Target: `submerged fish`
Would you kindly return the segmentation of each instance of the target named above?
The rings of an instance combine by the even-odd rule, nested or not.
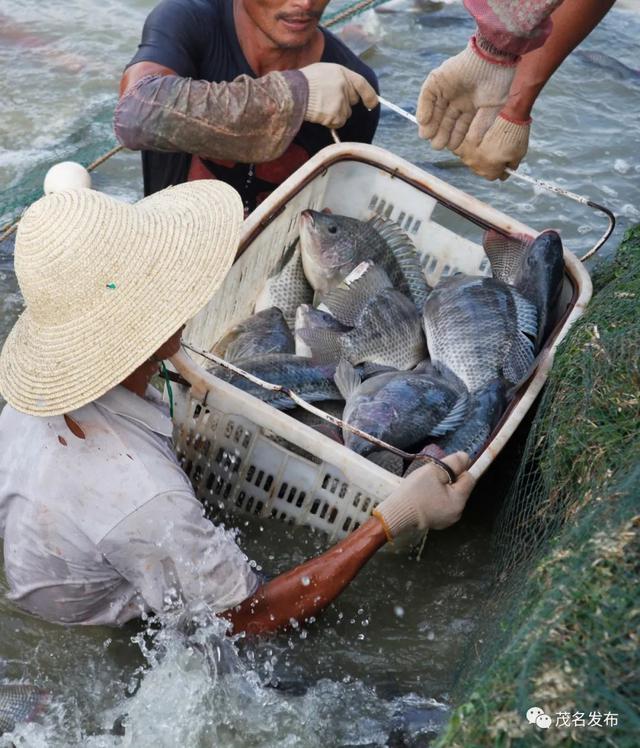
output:
[[[538,311],[538,332],[536,338],[536,351],[540,348],[552,330],[556,319],[556,309],[561,291],[564,272],[564,263],[562,242],[558,233],[552,230],[544,231],[535,238],[519,235],[508,237],[489,229],[485,234],[483,241],[485,251],[490,261],[494,278],[501,280],[517,289],[520,293],[535,304]]]
[[[467,410],[468,394],[452,387],[434,371],[416,372],[396,372],[379,374],[362,382],[359,373],[345,361],[341,361],[336,372],[336,382],[346,402],[343,417],[343,421],[395,447],[407,449],[417,444],[424,444],[429,437],[443,435],[456,428],[463,422]],[[365,456],[378,449],[376,445],[346,429],[343,435],[345,445],[359,454]]]
[[[338,284],[360,263],[367,260],[382,268],[387,274],[393,287],[411,298],[420,310],[429,292],[429,287],[421,267],[416,249],[409,237],[393,222],[377,217],[365,222],[351,217],[306,210],[300,216],[300,241],[304,270],[307,278],[316,291],[325,293]]]
[[[314,359],[336,361],[343,357],[353,365],[364,363],[407,370],[426,358],[427,352],[419,314],[413,303],[405,296],[389,286],[389,280],[384,271],[368,262],[363,262],[336,288],[330,291],[323,297],[321,308],[327,308],[339,322],[353,327],[349,332],[341,332],[324,328],[299,328],[298,335],[308,346]]]
[[[341,323],[328,312],[317,309],[309,304],[303,304],[298,307],[295,319],[295,351],[296,355],[310,357],[312,356],[312,352],[309,346],[304,339],[303,334],[303,330],[328,330],[338,332],[345,332],[349,330],[349,327]]]
[[[445,456],[461,451],[465,452],[473,459],[479,454],[506,409],[508,386],[504,379],[495,379],[479,389],[470,396],[468,410],[465,420],[460,426],[424,449],[420,452],[441,459]],[[415,461],[419,466],[421,462]]]
[[[311,303],[313,299],[313,290],[308,283],[303,269],[300,249],[291,247],[288,251],[291,256],[285,255],[285,264],[280,272],[268,279],[257,298],[254,311],[258,312],[274,306],[281,310],[288,325],[293,329],[296,311],[301,304]]]
[[[49,701],[50,696],[48,692],[33,685],[15,683],[17,684],[0,684],[0,734],[13,731],[17,723],[31,721],[41,715]]]
[[[308,402],[340,399],[341,396],[333,380],[336,367],[332,364],[319,364],[310,359],[289,354],[270,354],[244,360],[239,364],[240,368],[267,382],[288,388]],[[282,392],[269,390],[221,366],[216,366],[209,370],[215,376],[229,383],[278,409],[288,409],[296,407],[294,401]]]
[[[538,333],[538,315],[535,305],[513,288],[494,278],[455,276],[442,280],[431,294],[424,307],[424,324],[431,361],[442,371],[449,370],[458,377],[472,393],[494,379],[504,377],[511,385],[520,382],[530,370],[534,360],[534,342]]]
[[[271,307],[255,314],[239,323],[226,333],[215,345],[211,352],[231,362],[237,362],[243,359],[274,353],[293,353],[295,349],[295,344],[293,336],[280,309],[276,307]]]

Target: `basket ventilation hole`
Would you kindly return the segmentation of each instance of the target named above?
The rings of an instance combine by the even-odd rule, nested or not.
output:
[[[348,531],[350,525],[352,520],[351,517],[347,517],[343,525],[343,531]]]
[[[366,512],[371,502],[370,498],[366,497],[362,505],[361,511]]]
[[[299,508],[303,506],[304,500],[306,496],[306,492],[302,491],[298,494],[298,498],[296,502],[296,506]]]
[[[282,483],[277,496],[280,500],[283,498],[286,492],[288,487],[288,483],[284,482],[285,483]]]
[[[310,511],[310,514],[314,514],[313,515],[317,514],[319,506],[320,506],[320,500],[316,498],[314,501]]]
[[[260,470],[257,477],[255,481],[255,485],[259,488],[261,484],[265,474],[263,470]]]
[[[411,233],[416,234],[419,230],[421,226],[422,222],[421,220],[416,220],[411,230]]]
[[[338,514],[338,511],[336,507],[332,507],[328,520],[329,523],[332,524],[334,523]]]
[[[291,488],[288,495],[286,499],[287,503],[292,503],[294,499],[297,492],[297,490],[295,487],[291,487]]]

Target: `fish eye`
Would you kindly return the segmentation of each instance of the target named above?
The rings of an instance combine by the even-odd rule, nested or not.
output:
[[[327,231],[332,234],[336,234],[337,232],[337,226],[335,225],[329,225]]]

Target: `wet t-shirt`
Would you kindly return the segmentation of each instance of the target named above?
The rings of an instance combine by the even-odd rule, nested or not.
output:
[[[246,60],[237,37],[233,16],[233,0],[163,0],[146,19],[139,49],[129,65],[144,61],[153,62],[169,68],[180,76],[212,82],[229,82],[241,75],[257,77]],[[217,177],[229,183],[242,195],[246,210],[252,210],[276,187],[319,150],[333,142],[329,128],[305,121],[290,146],[279,158],[267,163],[249,164],[219,160],[209,161],[189,154],[143,151],[142,156],[145,196],[167,187],[192,179]],[[379,86],[374,72],[327,30],[322,29],[325,45],[321,61],[341,64],[364,76],[377,91]],[[338,134],[343,141],[371,142],[377,127],[379,108],[369,112],[362,103],[353,106],[352,116]]]

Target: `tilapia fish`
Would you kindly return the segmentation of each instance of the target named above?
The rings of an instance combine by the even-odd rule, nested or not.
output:
[[[479,389],[470,396],[467,414],[463,423],[457,428],[425,448],[420,452],[441,459],[445,456],[461,451],[467,453],[472,459],[476,457],[486,443],[505,410],[507,405],[507,394],[508,386],[504,379],[495,379]],[[418,466],[423,463],[417,460],[412,465]]]
[[[321,308],[325,308],[341,323],[353,327],[348,333],[324,328],[299,328],[296,333],[308,346],[314,359],[336,361],[343,358],[355,365],[365,363],[398,369],[409,369],[427,357],[427,352],[419,314],[413,303],[405,296],[390,286],[390,282],[383,269],[366,262],[358,266],[340,285],[323,296]]]
[[[416,372],[395,372],[379,374],[362,382],[359,373],[347,362],[341,361],[336,372],[336,382],[346,402],[343,417],[343,421],[395,447],[406,449],[418,444],[423,445],[429,437],[443,435],[456,428],[463,422],[467,411],[468,394],[452,387],[434,371]],[[379,449],[376,445],[346,429],[343,435],[345,445],[359,454],[365,456]]]
[[[471,392],[502,376],[511,384],[519,383],[529,372],[534,360],[534,342],[538,333],[538,314],[535,305],[512,287],[496,279],[465,276],[453,276],[440,282],[425,303],[423,320],[431,361],[442,371],[451,370]]]
[[[41,715],[49,701],[49,693],[43,689],[27,684],[0,684],[0,734],[14,730],[17,723],[31,721]]]
[[[244,359],[274,353],[294,353],[295,347],[295,341],[281,310],[275,306],[259,312],[244,320],[227,332],[212,349],[213,353],[231,362],[238,362]]]
[[[295,319],[295,355],[311,357],[313,352],[304,338],[305,331],[312,330],[327,330],[342,333],[347,331],[351,328],[342,324],[329,313],[315,308],[309,304],[303,304],[298,307]]]
[[[334,364],[318,364],[310,359],[289,354],[268,354],[250,359],[244,359],[238,365],[245,371],[267,382],[288,388],[308,402],[340,399],[341,396],[333,380],[336,368]],[[290,409],[296,407],[294,401],[281,392],[267,390],[242,376],[220,366],[216,366],[209,370],[215,376],[229,383],[278,409]]]
[[[341,429],[317,415],[308,411],[301,407],[297,407],[288,414],[293,418],[321,433],[339,443],[342,444]],[[344,408],[344,402],[341,400],[329,400],[315,404],[324,411],[338,419],[342,419],[342,415]]]
[[[290,256],[285,256],[285,264],[280,272],[268,279],[257,298],[254,311],[258,312],[275,306],[281,310],[288,325],[292,330],[294,324],[296,311],[299,305],[313,302],[313,290],[306,279],[302,263],[300,249],[294,247],[289,250]]]
[[[562,286],[564,270],[563,248],[559,234],[552,230],[545,231],[535,238],[522,235],[506,236],[490,229],[484,234],[483,245],[491,264],[493,277],[513,286],[526,298],[535,304],[538,311],[538,333],[536,337],[536,352],[540,348],[551,332],[557,317],[556,310]]]
[[[377,216],[366,222],[346,216],[322,213],[306,209],[300,216],[300,243],[302,254],[302,261],[307,279],[316,291],[325,293],[335,286],[363,261],[368,260],[380,267],[387,273],[393,287],[411,298],[420,311],[430,290],[419,262],[418,255],[411,239],[394,223]]]

